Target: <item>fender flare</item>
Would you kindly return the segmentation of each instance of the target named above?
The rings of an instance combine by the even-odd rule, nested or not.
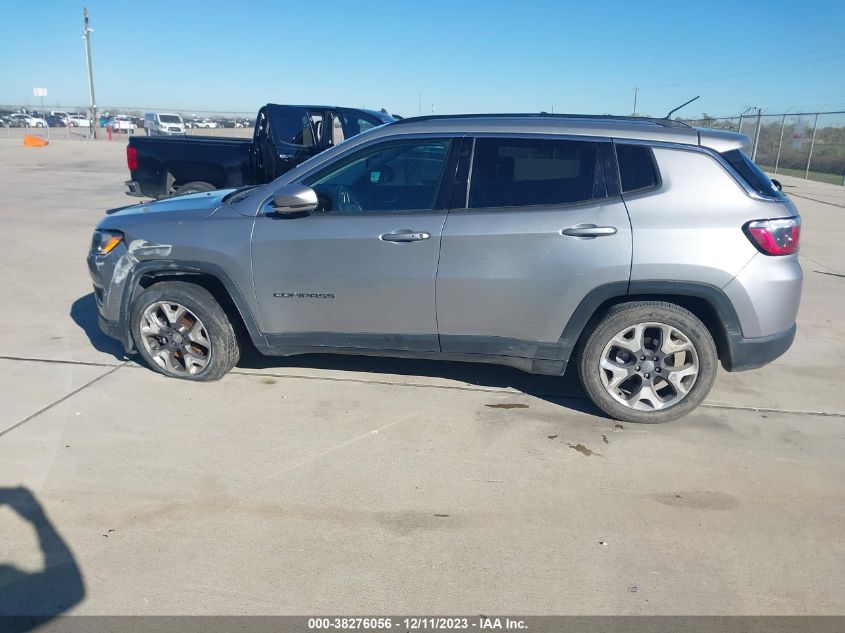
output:
[[[134,348],[130,327],[131,317],[130,310],[142,277],[149,275],[183,275],[187,277],[194,275],[206,275],[214,278],[222,285],[238,312],[254,345],[258,347],[266,346],[266,337],[261,331],[258,321],[240,289],[228,273],[220,266],[206,262],[163,259],[140,261],[131,271],[126,282],[123,286],[120,304],[118,330],[124,337],[122,341],[128,352]]]
[[[674,297],[684,297],[703,301],[711,308],[718,320],[724,334],[724,350],[729,357],[722,361],[729,367],[734,346],[743,339],[740,321],[732,303],[722,289],[707,283],[668,280],[638,280],[629,282],[616,282],[605,284],[594,289],[584,297],[573,313],[565,327],[559,340],[564,358],[570,358],[587,327],[601,312],[602,306],[629,301],[641,300],[649,297],[670,299]],[[712,332],[715,338],[721,333]]]

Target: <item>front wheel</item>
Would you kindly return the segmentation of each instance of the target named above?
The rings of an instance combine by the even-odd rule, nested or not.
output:
[[[718,361],[715,343],[705,325],[689,311],[677,305],[665,302],[643,301],[622,304],[612,307],[591,332],[580,354],[579,373],[583,386],[596,406],[615,419],[637,423],[660,423],[678,419],[695,409],[707,396],[716,377]]]
[[[150,368],[167,376],[198,381],[216,380],[222,377],[238,363],[240,348],[232,323],[209,291],[199,285],[182,282],[160,282],[145,289],[133,302],[130,328],[137,350]]]

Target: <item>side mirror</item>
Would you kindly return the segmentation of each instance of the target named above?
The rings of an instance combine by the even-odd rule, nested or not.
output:
[[[318,198],[316,192],[311,188],[303,185],[295,184],[282,185],[275,193],[271,205],[270,204],[272,214],[279,217],[294,218],[307,216],[311,212],[318,208]]]
[[[771,181],[773,185],[778,191],[782,191],[782,185],[780,181],[776,179],[771,179]]]

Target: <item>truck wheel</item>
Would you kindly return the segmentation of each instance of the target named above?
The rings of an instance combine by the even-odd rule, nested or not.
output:
[[[134,301],[131,310],[131,334],[139,353],[150,368],[167,376],[197,381],[218,380],[232,369],[239,360],[240,348],[234,329],[226,314],[211,294],[204,287],[184,282],[159,282],[145,289]]]
[[[182,195],[186,194],[206,192],[216,190],[215,186],[207,182],[201,181],[191,181],[176,188],[175,195]]]
[[[663,423],[680,418],[695,409],[707,396],[716,377],[718,361],[716,346],[706,326],[691,312],[675,304],[653,301],[637,301],[612,307],[591,332],[581,351],[578,361],[581,382],[593,402],[612,418],[635,423]]]

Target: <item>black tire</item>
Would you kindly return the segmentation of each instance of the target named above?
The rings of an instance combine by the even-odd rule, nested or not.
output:
[[[213,191],[217,188],[208,182],[200,181],[191,181],[180,186],[175,190],[175,195],[180,195]]]
[[[590,332],[579,353],[578,364],[580,379],[585,390],[595,405],[614,419],[635,423],[662,423],[678,419],[694,410],[709,394],[717,374],[718,356],[713,338],[705,325],[689,311],[675,304],[655,301],[636,301],[617,305],[611,308]],[[646,410],[637,410],[619,402],[608,392],[602,380],[602,374],[612,375],[599,367],[603,353],[612,338],[627,327],[649,322],[665,324],[679,330],[692,344],[699,363],[698,373],[692,386],[681,400],[662,409]]]
[[[240,346],[232,324],[225,312],[211,294],[204,288],[193,283],[167,281],[154,284],[147,288],[134,300],[131,310],[131,332],[136,348],[148,367],[166,376],[197,381],[207,381],[220,379],[236,365],[240,356]],[[142,339],[141,320],[145,310],[156,302],[172,302],[182,305],[195,315],[201,321],[210,344],[207,365],[200,371],[194,374],[186,373],[175,373],[163,367],[153,360]]]

